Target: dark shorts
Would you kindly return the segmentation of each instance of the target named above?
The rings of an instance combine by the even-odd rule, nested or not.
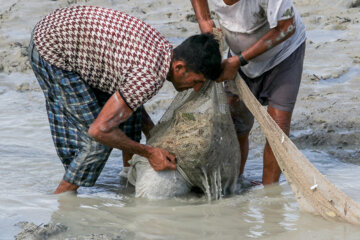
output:
[[[292,112],[294,108],[300,85],[303,67],[303,63],[305,51],[305,41],[287,58],[275,67],[264,73],[260,76],[255,78],[248,78],[239,68],[239,73],[246,83],[254,95],[262,105],[269,105],[274,108],[283,111]],[[238,134],[244,134],[250,131],[254,122],[254,118],[243,102],[236,97],[236,91],[232,90],[234,87],[232,82],[228,81],[224,83],[226,93],[230,103],[230,108],[235,127]]]
[[[90,126],[96,118],[102,108],[111,95],[92,88],[82,80],[80,76],[76,73],[62,70],[50,64],[40,57],[32,40],[29,47],[30,63],[37,79],[44,93],[52,138],[58,155],[65,169],[64,180],[78,186],[93,186],[100,174],[109,156],[112,149],[97,142],[87,134]],[[128,137],[135,141],[139,142],[141,138],[142,120],[142,107],[139,107],[126,122],[122,123],[119,127]]]

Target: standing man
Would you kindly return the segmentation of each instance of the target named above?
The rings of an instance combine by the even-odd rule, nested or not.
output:
[[[261,104],[268,105],[268,113],[285,133],[289,136],[291,118],[301,80],[305,47],[305,27],[295,9],[291,0],[213,0],[214,9],[219,18],[220,25],[230,49],[228,58],[222,62],[223,71],[219,79],[221,81],[234,79],[236,72],[240,74]],[[231,86],[235,84],[229,81],[225,84],[234,124],[236,129],[241,151],[241,163],[240,174],[243,174],[249,148],[248,136],[253,125],[254,119],[252,115],[237,95],[237,91]],[[280,169],[267,141],[264,150],[263,184],[269,184],[278,181],[281,173]],[[202,33],[212,33],[212,28],[216,26],[211,19],[207,0],[191,0]]]
[[[210,34],[194,35],[174,49],[157,31],[140,20],[119,11],[91,6],[77,6],[56,10],[41,20],[35,27],[30,44],[29,51],[30,61],[35,74],[44,93],[52,137],[58,154],[65,168],[65,174],[55,192],[76,191],[79,186],[93,186],[101,172],[113,147],[123,150],[124,164],[134,153],[146,157],[154,170],[176,170],[175,156],[163,149],[139,144],[142,129],[147,136],[153,124],[142,105],[157,93],[167,78],[178,91],[193,88],[198,91],[207,79],[217,80],[221,72],[221,59],[218,42]]]

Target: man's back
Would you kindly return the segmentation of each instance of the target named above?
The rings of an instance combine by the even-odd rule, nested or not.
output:
[[[47,61],[53,65],[64,70],[77,72],[89,85],[102,91],[112,94],[117,90],[124,88],[124,95],[132,95],[125,93],[133,88],[132,93],[145,87],[155,91],[162,86],[169,68],[172,47],[157,31],[140,20],[119,11],[97,7],[87,6],[76,6],[72,7],[59,9],[47,16],[37,24],[34,34],[35,44],[41,56]]]

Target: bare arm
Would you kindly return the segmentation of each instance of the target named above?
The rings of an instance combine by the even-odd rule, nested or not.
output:
[[[90,127],[88,133],[92,137],[97,141],[109,147],[116,148],[148,158],[150,164],[156,171],[169,169],[176,170],[175,157],[166,150],[152,147],[148,145],[144,145],[136,142],[127,137],[118,127],[120,123],[124,122],[132,115],[132,111],[125,103],[117,91],[107,102],[96,119]]]
[[[199,26],[202,33],[212,33],[212,29],[215,28],[215,25],[212,19],[211,18],[207,0],[191,0],[192,5],[194,9],[194,10]]]
[[[202,33],[212,33],[213,31],[212,29],[216,27],[215,24],[211,18],[211,16],[207,0],[191,0],[192,5],[199,25],[200,29]],[[228,5],[232,5],[236,3],[241,0],[222,0]]]
[[[277,45],[284,41],[294,34],[295,30],[295,26],[293,18],[290,19],[279,21],[277,27],[270,29],[267,33],[251,46],[247,49],[242,52],[242,55],[245,60],[248,61],[258,56]],[[227,59],[222,63],[223,71],[218,81],[221,81],[233,79],[237,71],[241,64],[239,59],[236,55]]]
[[[296,31],[295,27],[294,20],[295,19],[291,18],[286,20],[278,21],[278,25],[274,28],[270,29],[266,34],[246,50],[242,52],[242,55],[245,60],[248,61],[258,56],[282,42],[289,38]],[[191,0],[192,5],[194,9],[201,32],[204,33],[208,32],[212,33],[212,29],[215,25],[211,18],[207,0]],[[218,82],[233,79],[237,71],[241,64],[237,56],[234,56],[223,61],[222,65],[223,71],[221,75],[218,80]],[[228,5],[232,5],[236,3],[241,0],[222,0]]]
[[[143,106],[142,117],[142,130],[147,139],[151,138],[150,137],[150,133],[151,129],[155,126],[151,118]]]

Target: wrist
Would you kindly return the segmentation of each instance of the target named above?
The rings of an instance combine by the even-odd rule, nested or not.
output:
[[[228,59],[229,66],[232,68],[237,69],[241,66],[241,63],[239,57],[236,55],[233,56],[229,58]]]
[[[153,147],[149,145],[143,145],[143,150],[144,150],[142,154],[140,155],[147,158],[148,158],[150,157],[153,149]]]
[[[240,66],[244,66],[244,65],[248,64],[248,62],[243,56],[241,52],[238,56],[237,54],[240,64]]]
[[[202,33],[212,33],[212,31],[215,26],[212,21],[211,19],[201,19],[203,20],[198,20],[199,26]]]

